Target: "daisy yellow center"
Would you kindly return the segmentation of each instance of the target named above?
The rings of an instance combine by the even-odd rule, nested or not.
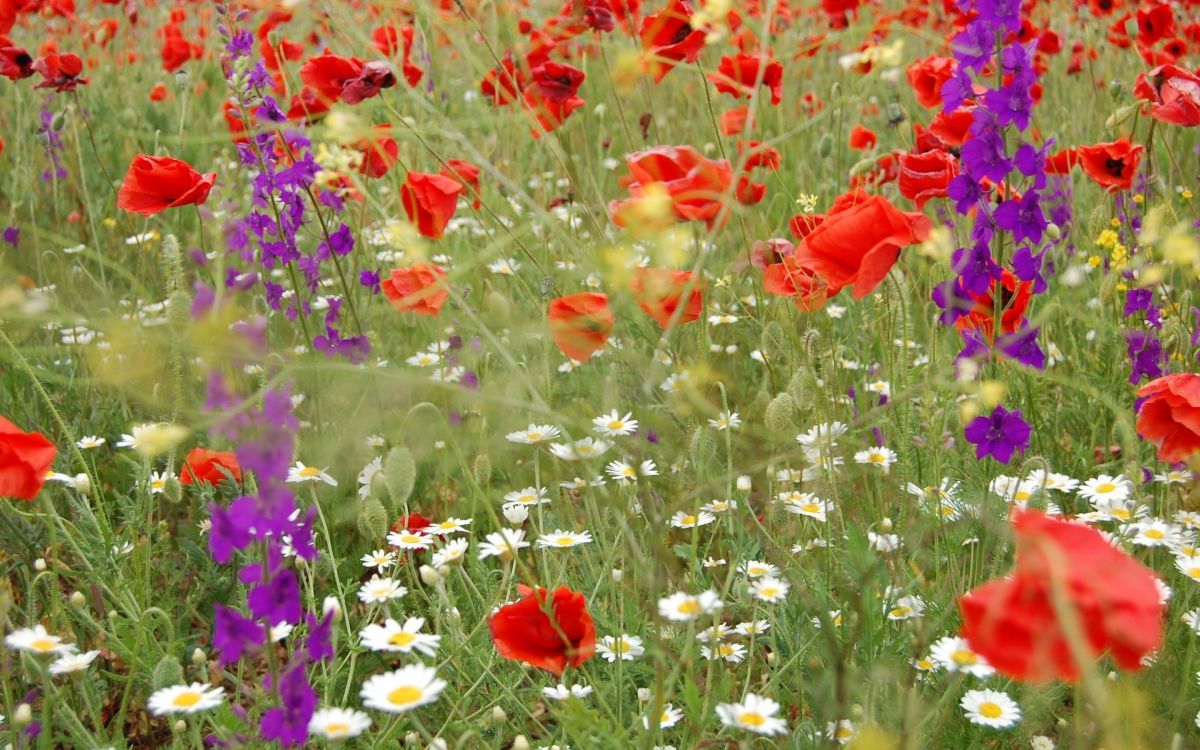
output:
[[[633,467],[623,467],[622,474],[627,477],[636,477],[636,472]]]
[[[630,649],[630,645],[622,639],[618,639],[615,645],[617,650],[622,653],[627,653]],[[1200,573],[1200,569],[1198,569],[1198,573]]]
[[[439,524],[439,528],[444,529],[453,529],[458,525],[452,521],[447,521]]]
[[[1116,508],[1110,511],[1110,513],[1113,517],[1121,519],[1126,519],[1130,518],[1131,514],[1127,509],[1123,508]]]
[[[834,735],[836,739],[846,739],[852,735],[852,731],[847,727],[843,726],[839,726],[835,731]]]
[[[1019,490],[1014,493],[1014,499],[1019,502],[1023,502],[1028,500],[1032,495],[1027,491]]]
[[[572,546],[574,542],[573,538],[565,536],[559,537],[556,541],[556,545],[565,547]]]
[[[417,535],[413,534],[406,534],[402,536],[402,541],[406,543],[416,543],[421,541],[421,537]]]
[[[397,688],[388,693],[387,698],[388,702],[394,705],[401,706],[410,704],[415,702],[421,698],[423,694],[420,687],[410,685]]]
[[[818,505],[814,503],[808,503],[801,506],[801,510],[806,512],[813,513],[818,512],[820,509]]]
[[[733,654],[734,650],[732,646],[726,645],[719,645],[718,648],[718,654],[722,656],[728,656]]]
[[[964,649],[960,649],[953,652],[950,656],[951,661],[960,666],[968,666],[976,664],[978,660],[977,656],[974,652]]]
[[[671,717],[670,712],[664,711],[660,719],[660,724],[666,724],[671,721]]]
[[[760,594],[764,597],[768,598],[772,598],[779,595],[779,589],[776,587],[765,587],[760,590]]]
[[[1165,535],[1161,530],[1152,528],[1143,531],[1143,536],[1150,539],[1157,540],[1162,540]]]
[[[1187,572],[1188,576],[1196,580],[1200,580],[1200,567],[1191,567]]]
[[[526,437],[530,440],[537,440],[541,438],[542,434],[539,432],[529,432]]]
[[[332,736],[339,736],[347,734],[350,732],[350,728],[346,723],[334,722],[325,726],[325,734]]]
[[[30,648],[35,651],[44,652],[50,651],[56,648],[58,644],[54,641],[49,639],[41,638],[30,643]]]
[[[308,478],[315,477],[320,474],[320,470],[314,467],[305,467],[298,472],[300,476]]]
[[[608,422],[608,429],[612,430],[616,430],[623,429],[624,425],[623,421],[617,420],[612,420]]]
[[[753,711],[745,711],[738,715],[738,722],[743,725],[757,727],[764,725],[767,719],[761,713]]]
[[[1112,492],[1116,489],[1116,485],[1110,482],[1108,483],[1100,484],[1095,488],[1095,492],[1104,494]]]
[[[196,692],[189,691],[178,694],[173,701],[173,705],[177,707],[186,708],[193,706],[201,700],[201,695]]]
[[[878,453],[874,453],[869,455],[869,461],[873,463],[882,463],[886,460],[886,456],[882,454]]]
[[[154,489],[160,490],[165,488],[165,480],[153,480],[150,484],[151,488]]]
[[[1003,713],[1002,708],[997,704],[993,702],[983,702],[978,709],[978,713],[982,716],[989,719],[997,719],[1001,717]]]
[[[911,613],[911,609],[905,606],[899,606],[892,610],[890,614],[895,617],[905,617]]]
[[[754,576],[766,574],[767,570],[760,566],[752,566],[747,569],[747,573]]]
[[[686,525],[690,525],[696,523],[696,517],[692,515],[685,515],[680,519],[680,523]]]
[[[689,615],[699,614],[701,608],[698,602],[693,599],[687,599],[678,605],[677,610],[680,614]]]
[[[399,647],[407,646],[415,641],[415,636],[412,634],[404,631],[400,631],[389,637],[387,642],[391,645]]]
[[[932,670],[933,664],[930,660],[926,659],[922,659],[917,661],[915,665],[917,669],[924,671]]]
[[[518,498],[518,502],[525,504],[529,504],[533,503],[536,499],[536,497],[532,495],[526,494],[522,495]]]

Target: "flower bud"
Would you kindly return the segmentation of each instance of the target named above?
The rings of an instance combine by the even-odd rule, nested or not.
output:
[[[749,493],[752,488],[752,478],[748,475],[739,475],[736,480],[736,489],[740,492]]]
[[[84,495],[89,495],[91,492],[91,483],[90,479],[86,473],[81,473],[74,476],[73,483],[77,491]]]
[[[323,600],[322,611],[323,616],[329,616],[332,612],[332,618],[333,622],[337,622],[341,620],[342,616],[342,610],[341,605],[337,597],[330,595]]]
[[[165,482],[163,488],[163,494],[167,501],[173,504],[179,503],[182,499],[182,487],[180,482],[177,477],[171,476]]]
[[[42,558],[37,558],[34,562],[34,567],[36,571],[40,572],[44,572],[47,568],[46,561]]]
[[[516,503],[511,503],[503,507],[503,513],[506,519],[512,526],[517,527],[521,526],[528,518],[528,509],[523,505]]]
[[[530,750],[530,744],[527,738],[523,735],[517,735],[513,740],[511,746],[511,750]]]
[[[1118,101],[1124,96],[1124,84],[1119,80],[1112,80],[1108,87],[1108,93],[1113,102]]]
[[[833,148],[833,141],[832,136],[828,131],[822,135],[818,142],[817,149],[818,156],[822,158],[827,158],[832,154]]]
[[[86,602],[85,596],[79,591],[73,591],[70,596],[69,601],[71,605],[77,608],[84,606]]]
[[[191,662],[194,666],[203,667],[207,664],[208,659],[204,650],[198,647],[193,650],[191,657]]]
[[[890,532],[893,528],[893,521],[889,518],[886,517],[881,521],[880,526],[881,530],[885,532]]]
[[[504,709],[498,705],[493,707],[491,714],[491,719],[493,723],[499,724],[504,723],[507,719],[507,715]]]
[[[637,693],[637,697],[639,701],[643,703],[647,702],[651,699],[652,695],[650,689],[646,688],[638,688]]]
[[[443,564],[436,568],[437,572],[442,579],[448,578],[452,570],[449,564]]]
[[[22,729],[30,725],[33,720],[31,704],[25,703],[20,703],[17,707],[12,718],[13,725],[18,729]]]
[[[173,732],[177,734],[182,734],[187,730],[187,726],[186,721],[182,719],[178,719],[173,723],[171,727]]]
[[[431,587],[438,585],[441,581],[441,577],[438,571],[428,564],[420,566],[419,571],[420,578],[424,584]]]
[[[1062,235],[1060,227],[1054,223],[1049,223],[1045,229],[1045,233],[1048,238],[1053,241],[1060,240]]]
[[[623,573],[622,569],[616,568],[611,570],[611,580],[614,582],[621,582],[623,578]]]

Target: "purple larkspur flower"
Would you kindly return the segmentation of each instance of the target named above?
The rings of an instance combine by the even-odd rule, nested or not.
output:
[[[978,460],[990,455],[1000,463],[1008,464],[1015,452],[1023,452],[1028,448],[1032,429],[1023,419],[1020,410],[1009,411],[998,404],[990,415],[977,417],[966,426],[964,433],[967,440],[976,446],[976,456]]]

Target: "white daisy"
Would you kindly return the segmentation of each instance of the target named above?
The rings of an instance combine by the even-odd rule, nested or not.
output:
[[[382,571],[395,564],[396,560],[395,553],[388,550],[376,550],[371,553],[364,555],[361,559],[363,566],[368,568],[373,567]]]
[[[529,445],[537,445],[552,440],[560,435],[561,431],[557,426],[530,424],[526,429],[508,433],[506,439],[511,442]]]
[[[877,446],[868,449],[856,452],[854,458],[856,463],[869,465],[877,468],[884,473],[889,473],[891,465],[895,463],[897,459],[897,454],[891,449],[881,446]]]
[[[423,531],[413,531],[406,529],[401,530],[389,532],[387,538],[387,542],[391,545],[400,549],[411,550],[423,550],[433,545],[433,537],[427,534]]]
[[[407,589],[395,579],[380,576],[376,574],[368,581],[361,586],[358,592],[358,598],[365,603],[381,603],[401,598],[407,594]]]
[[[56,655],[60,656],[75,653],[76,647],[72,644],[65,643],[60,637],[51,634],[40,624],[36,624],[31,628],[17,629],[5,637],[5,644],[11,649],[29,652],[36,655]]]
[[[160,689],[151,694],[147,702],[148,711],[157,716],[173,714],[191,714],[215,708],[223,702],[224,688],[219,686],[215,687],[199,682],[194,682],[189,685],[176,685]]]
[[[672,704],[668,703],[663,706],[663,708],[657,722],[652,721],[652,717],[646,716],[642,717],[643,726],[649,731],[655,728],[666,729],[675,726],[683,717],[683,712]]]
[[[709,425],[719,431],[736,428],[741,425],[740,415],[736,412],[722,411],[717,418],[708,420]]]
[[[746,648],[743,644],[718,642],[711,647],[707,646],[701,647],[701,652],[703,657],[709,660],[723,660],[732,663],[740,663],[745,659],[747,652]]]
[[[747,561],[738,567],[738,571],[750,578],[769,577],[777,577],[779,573],[779,569],[775,566],[769,563],[757,561]]]
[[[542,688],[542,692],[543,696],[551,700],[560,702],[568,700],[570,698],[582,699],[587,697],[594,692],[594,687],[576,684],[569,686],[569,687],[561,683],[553,687]]]
[[[432,524],[424,529],[423,531],[428,534],[440,536],[445,536],[456,533],[468,533],[467,526],[471,524],[471,519],[448,518],[447,520]]]
[[[1118,476],[1103,475],[1088,479],[1077,491],[1078,496],[1094,502],[1098,500],[1123,501],[1129,497],[1132,490],[1132,485],[1128,479]]]
[[[479,545],[478,558],[482,560],[491,557],[498,557],[504,561],[512,560],[520,549],[529,547],[530,543],[524,540],[525,532],[521,529],[505,529],[498,532],[494,532],[487,535],[484,542]]]
[[[973,651],[962,637],[948,636],[940,639],[931,646],[931,659],[940,666],[950,672],[960,672],[977,677],[984,678],[992,676],[995,671],[982,656]]]
[[[769,603],[777,603],[784,600],[790,588],[790,584],[785,580],[767,577],[754,580],[750,587],[750,593],[758,600]]]
[[[671,526],[678,528],[692,528],[707,525],[713,523],[716,519],[715,515],[705,511],[701,511],[697,514],[693,514],[682,511],[678,511],[672,517],[670,522]]]
[[[61,656],[49,665],[48,670],[50,674],[56,676],[81,672],[87,669],[100,654],[99,650],[92,650],[79,654],[69,654]]]
[[[374,675],[365,681],[360,692],[365,707],[392,713],[403,713],[435,701],[448,684],[444,680],[438,678],[435,669],[423,665],[416,664],[406,666],[394,671]]]
[[[559,530],[550,533],[540,535],[536,542],[537,548],[568,548],[589,543],[593,541],[591,534],[587,531],[579,532],[571,532]]]
[[[337,486],[337,481],[323,470],[312,466],[308,466],[298,461],[289,469],[286,481],[290,483],[315,482],[323,482],[331,486]]]
[[[616,437],[630,435],[637,431],[639,425],[638,421],[632,418],[632,413],[626,413],[622,418],[615,409],[609,413],[598,416],[593,419],[594,430],[600,435],[608,437]]]
[[[609,450],[612,444],[600,439],[588,437],[566,444],[554,443],[549,446],[549,452],[561,460],[572,462],[580,460],[599,457]]]
[[[775,717],[780,708],[779,704],[772,700],[749,692],[740,703],[717,704],[716,711],[723,725],[746,730],[759,734],[768,735],[783,734],[787,732],[786,722],[782,719]]]
[[[446,542],[444,546],[433,554],[431,564],[436,568],[446,565],[460,564],[464,562],[469,543],[468,539],[453,539]]]
[[[987,689],[967,691],[959,703],[971,723],[996,729],[1006,729],[1015,725],[1020,721],[1021,713],[1019,706],[1006,693]]]
[[[337,741],[357,737],[370,728],[372,722],[369,716],[364,712],[353,709],[335,708],[323,708],[315,711],[309,721],[308,730],[309,734],[321,737],[328,740]]]
[[[105,438],[92,435],[79,439],[75,445],[82,450],[86,450],[98,448],[105,444],[106,442]]]
[[[373,651],[408,653],[416,651],[427,656],[435,656],[440,644],[440,635],[420,633],[425,622],[425,618],[409,617],[403,625],[388,617],[383,625],[371,624],[366,626],[360,634],[360,644]]]
[[[675,621],[690,621],[723,608],[723,602],[715,591],[708,590],[694,596],[683,592],[677,592],[661,599],[658,604],[659,614],[664,618]]]
[[[603,636],[596,645],[596,652],[609,663],[614,663],[619,659],[625,661],[631,661],[635,660],[644,653],[643,640],[636,636],[623,634],[619,636]]]

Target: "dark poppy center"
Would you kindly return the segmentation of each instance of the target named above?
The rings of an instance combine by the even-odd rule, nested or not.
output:
[[[1123,158],[1114,159],[1110,158],[1105,161],[1105,169],[1109,174],[1119,178],[1119,177],[1123,177],[1125,166]]]
[[[693,31],[689,24],[683,23],[675,31],[671,38],[671,45],[682,43]]]

